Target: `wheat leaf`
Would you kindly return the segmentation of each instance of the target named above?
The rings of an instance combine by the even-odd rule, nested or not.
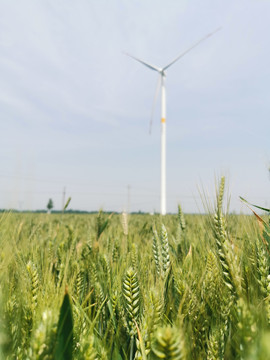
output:
[[[73,324],[72,309],[70,299],[67,291],[66,291],[60,311],[59,319],[58,323],[57,332],[57,338],[54,359],[57,360],[72,360],[73,342]]]

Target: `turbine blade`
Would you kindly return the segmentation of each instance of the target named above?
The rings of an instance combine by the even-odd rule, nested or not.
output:
[[[124,52],[124,54],[130,57],[146,66],[152,70],[157,71],[159,72],[161,69],[155,66],[145,62],[145,61],[142,60],[129,54],[129,53]]]
[[[198,45],[205,40],[213,35],[220,30],[221,30],[221,26],[214,31],[208,34],[198,41],[193,45],[185,51],[178,56],[171,62],[162,69],[163,71],[167,69],[177,61],[181,58],[187,53]]]
[[[151,134],[152,125],[154,114],[154,112],[156,107],[157,99],[159,94],[161,83],[161,76],[158,76],[157,86],[156,87],[155,94],[152,106],[151,116],[149,126],[149,134]]]

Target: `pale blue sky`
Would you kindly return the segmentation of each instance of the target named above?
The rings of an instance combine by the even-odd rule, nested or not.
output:
[[[216,178],[223,174],[227,177],[231,196],[231,210],[240,211],[243,207],[238,199],[239,195],[259,204],[270,206],[268,168],[270,160],[269,147],[270,83],[270,1],[266,0],[184,0],[155,1],[93,0],[0,0],[0,108],[1,112],[0,131],[0,208],[11,207],[26,209],[45,208],[49,196],[53,198],[56,208],[61,208],[63,186],[72,198],[71,208],[93,210],[100,209],[121,211],[127,207],[127,185],[131,186],[130,197],[131,210],[159,211],[160,201],[160,118],[159,103],[155,112],[152,133],[149,137],[149,121],[158,75],[124,55],[124,50],[158,66],[163,66],[206,34],[222,25],[222,30],[198,46],[167,71],[167,177],[168,211],[175,212],[179,201],[186,212],[202,210],[198,188],[204,188],[212,197]]]

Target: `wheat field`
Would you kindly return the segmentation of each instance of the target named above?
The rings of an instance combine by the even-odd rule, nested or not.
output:
[[[205,215],[185,215],[179,205],[177,215],[160,216],[115,214],[75,215],[64,214],[60,215],[2,213],[0,221],[0,274],[1,278],[0,297],[0,359],[66,359],[112,359],[116,360],[133,359],[208,359],[270,359],[270,286],[269,263],[270,235],[268,219],[249,215],[229,215],[223,211],[224,181],[222,177],[218,188],[214,210]]]

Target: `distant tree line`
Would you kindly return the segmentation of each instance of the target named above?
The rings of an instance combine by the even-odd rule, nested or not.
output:
[[[46,213],[49,211],[44,209],[32,210],[26,210],[8,209],[0,209],[0,213],[6,212],[19,213]],[[70,210],[65,210],[65,213],[72,214],[98,214],[99,212],[98,210],[90,211],[83,210],[69,209]],[[130,214],[142,215],[149,214],[149,212],[146,212],[138,211],[136,212],[130,212]],[[111,213],[117,214],[121,214],[121,212],[113,211],[103,211],[104,214],[113,214]],[[61,210],[51,210],[51,214],[60,214],[64,212]]]

